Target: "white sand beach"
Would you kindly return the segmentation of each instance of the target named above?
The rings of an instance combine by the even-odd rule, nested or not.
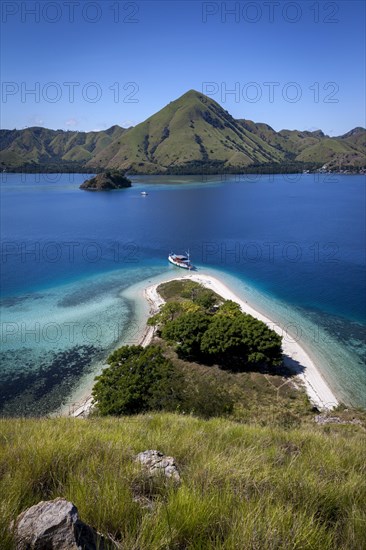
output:
[[[339,404],[337,399],[313,361],[305,350],[279,326],[240,298],[216,277],[208,274],[182,271],[181,273],[177,273],[171,278],[162,280],[145,288],[143,294],[149,305],[149,311],[150,315],[157,313],[164,301],[157,291],[158,286],[162,283],[177,279],[186,279],[195,281],[214,291],[225,299],[237,302],[243,311],[262,321],[283,337],[284,364],[296,373],[295,381],[304,386],[311,402],[320,410],[331,410]],[[77,405],[79,406],[68,413],[74,417],[82,417],[87,415],[92,405],[92,397],[88,395]],[[138,343],[145,347],[151,342],[154,332],[153,328],[146,325]]]

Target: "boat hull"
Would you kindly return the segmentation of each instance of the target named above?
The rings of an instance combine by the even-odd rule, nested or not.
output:
[[[177,267],[188,270],[192,269],[192,265],[190,263],[180,262],[176,261],[175,259],[170,256],[168,258],[169,262]]]

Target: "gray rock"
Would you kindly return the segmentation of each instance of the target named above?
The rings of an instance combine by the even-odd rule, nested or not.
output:
[[[153,499],[143,495],[135,495],[132,500],[141,506],[141,508],[151,512],[154,511],[155,507],[155,503]]]
[[[14,530],[16,550],[101,550],[105,547],[102,536],[79,519],[77,508],[70,501],[60,498],[50,501],[42,501],[26,510],[19,515],[12,527]]]
[[[166,478],[171,479],[178,483],[179,483],[181,479],[178,468],[173,457],[166,456],[159,451],[155,450],[148,450],[137,454],[136,461],[140,463],[151,475],[164,475]]]
[[[318,424],[349,424],[362,425],[362,422],[358,419],[347,420],[343,420],[339,417],[335,416],[320,415],[316,415],[314,421]]]

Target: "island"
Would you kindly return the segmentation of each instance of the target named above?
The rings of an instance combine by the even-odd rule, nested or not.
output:
[[[84,181],[79,188],[83,190],[90,191],[105,191],[114,190],[131,187],[131,181],[127,178],[123,172],[115,171],[108,171],[98,174],[92,178]]]
[[[169,358],[175,357],[174,363],[178,370],[189,373],[189,385],[195,386],[194,399],[184,381],[180,380],[173,392],[174,398],[165,395],[161,402],[167,411],[179,409],[176,398],[181,408],[189,393],[190,399],[188,408],[192,411],[197,404],[198,387],[205,397],[198,407],[207,417],[208,409],[219,416],[224,413],[220,410],[220,402],[227,414],[231,406],[235,409],[240,401],[244,403],[248,420],[252,392],[256,419],[260,400],[279,387],[289,393],[283,402],[279,401],[276,392],[276,402],[281,415],[288,405],[302,400],[303,392],[298,392],[299,388],[304,388],[313,411],[326,412],[340,406],[337,398],[312,359],[301,345],[292,339],[284,338],[282,328],[239,297],[219,279],[208,273],[201,272],[197,274],[175,274],[173,278],[164,278],[144,287],[143,294],[149,305],[150,316],[140,333],[135,348],[116,350],[107,361],[126,363],[124,354],[137,356],[145,350],[155,356],[157,350],[153,347],[158,345]],[[123,377],[130,388],[124,397],[113,395],[121,391],[121,384],[115,386],[116,369],[105,371],[105,382],[80,396],[74,406],[61,409],[58,414],[82,418],[89,416],[97,400],[103,409],[101,394],[105,395],[109,414],[115,414],[136,382],[132,395],[138,395],[141,381],[138,377],[132,382]],[[238,330],[249,335],[253,345],[238,346]],[[235,372],[236,380],[242,379],[245,395],[227,371]],[[150,374],[153,368],[153,360],[144,356],[139,359],[149,364]],[[211,386],[209,381],[214,364],[217,368]],[[176,373],[168,371],[172,389]],[[139,285],[131,288],[127,296],[131,298],[131,292],[140,292]],[[158,372],[157,379],[164,382],[166,373]],[[213,387],[220,386],[220,395],[216,395]],[[236,406],[232,399],[233,394],[239,396]],[[303,414],[308,414],[310,410],[306,404]],[[213,402],[208,408],[209,394]],[[173,405],[171,410],[168,403],[171,398]],[[145,386],[144,393],[145,397],[149,394]],[[118,414],[132,414],[124,412],[118,410]],[[138,409],[136,414],[147,411]],[[113,377],[109,387],[109,375]],[[268,382],[267,374],[273,382]],[[234,319],[235,327],[230,324]],[[202,388],[200,378],[204,380]],[[224,387],[230,388],[225,393]],[[154,400],[154,410],[157,405]]]

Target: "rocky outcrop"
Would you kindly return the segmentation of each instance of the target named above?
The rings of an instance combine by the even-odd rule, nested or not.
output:
[[[103,537],[90,527],[79,519],[77,508],[70,502],[61,498],[50,501],[42,501],[21,513],[18,517],[13,525],[16,550],[102,550],[105,546]]]
[[[159,451],[155,450],[147,450],[140,453],[136,456],[136,462],[139,462],[147,472],[149,474],[153,476],[156,475],[162,475],[169,479],[173,480],[177,483],[180,483],[180,476],[178,468],[173,457],[166,456]]]
[[[131,187],[131,181],[127,178],[122,173],[118,172],[113,172],[109,171],[107,172],[101,173],[90,179],[83,182],[83,183],[79,188],[83,190],[92,191],[100,191],[113,190]]]

